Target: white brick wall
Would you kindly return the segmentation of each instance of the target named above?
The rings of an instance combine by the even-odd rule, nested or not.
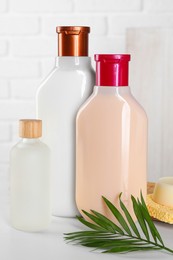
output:
[[[145,0],[144,3],[144,10],[146,10],[148,12],[173,12],[173,5],[172,0]]]
[[[1,122],[0,125],[0,130],[1,134],[0,136],[0,140],[2,143],[10,141],[11,136],[10,125],[10,124],[5,122]]]
[[[9,36],[14,35],[34,35],[39,33],[40,31],[40,21],[39,16],[27,15],[12,14],[9,12],[0,16],[0,34],[3,35]]]
[[[29,37],[21,38],[23,37],[14,38],[10,40],[11,48],[11,54],[15,57],[42,57],[46,56],[50,57],[52,56],[56,56],[57,44],[57,42],[56,37],[45,37],[39,36],[34,38]],[[22,41],[22,45],[21,43]]]
[[[125,34],[126,29],[128,23],[128,27],[173,27],[173,14],[169,13],[170,14],[164,13],[165,14],[152,13],[154,14],[143,12],[145,13],[123,14],[112,15],[109,20],[109,33],[116,34]]]
[[[9,89],[9,85],[8,81],[4,80],[0,80],[0,99],[8,98],[9,96],[9,91],[10,93]]]
[[[8,168],[9,152],[12,145],[17,141],[18,119],[23,118],[31,118],[35,116],[35,103],[34,98],[37,87],[42,78],[50,71],[53,66],[57,52],[57,41],[55,29],[56,25],[87,25],[91,26],[90,44],[90,54],[99,53],[112,53],[125,52],[126,29],[130,27],[173,27],[173,0],[76,0],[0,0],[0,171],[6,173]]]
[[[3,100],[1,101],[0,114],[0,120],[8,120],[12,121],[13,120],[17,120],[21,118],[32,118],[35,116],[34,105],[34,101],[26,100],[22,100],[10,99],[7,103],[7,100]],[[2,136],[1,137],[2,139]]]
[[[6,78],[4,79],[13,78],[35,78],[40,76],[40,68],[39,64],[41,64],[37,61],[28,59],[21,59],[23,60],[16,58],[17,59],[12,58],[14,59],[1,59],[0,62],[0,78]]]
[[[0,12],[5,12],[7,9],[7,0],[1,0],[0,3]]]
[[[73,10],[73,5],[74,7],[73,1],[69,0],[57,1],[59,0],[47,0],[49,1],[41,0],[11,0],[10,6],[12,11],[16,12],[37,13],[58,13],[65,12],[65,13],[74,11]]]
[[[15,79],[11,80],[11,84],[10,87],[11,87],[11,91],[10,92],[12,97],[16,99],[22,100],[26,99],[30,99],[34,100],[36,91],[37,91],[38,86],[40,83],[41,79]]]
[[[76,9],[77,11],[88,12],[96,13],[97,12],[127,12],[140,11],[142,6],[142,0],[108,0],[104,1],[96,0],[88,0],[86,1],[76,0]]]
[[[80,25],[79,24],[91,26],[92,28],[91,30],[93,34],[98,35],[106,35],[108,29],[107,22],[108,17],[104,14],[94,14],[88,13],[84,14],[78,13],[73,13],[75,14],[61,15],[52,15],[44,16],[42,21],[42,25],[43,33],[46,34],[54,35],[55,33],[55,26],[59,24],[62,25],[76,24]]]
[[[0,57],[8,55],[7,54],[8,46],[8,42],[6,40],[2,39],[1,41],[0,39]]]

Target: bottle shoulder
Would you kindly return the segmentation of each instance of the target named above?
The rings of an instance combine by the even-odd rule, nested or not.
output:
[[[61,86],[70,86],[74,84],[77,85],[90,85],[94,86],[95,82],[95,73],[92,67],[86,68],[80,68],[80,67],[76,69],[65,69],[57,67],[55,67],[41,82],[39,86],[37,92],[37,96],[44,88],[44,90],[50,87],[54,87],[57,88],[61,83]]]
[[[77,118],[86,113],[86,114],[90,113],[91,114],[98,113],[102,113],[106,114],[108,111],[114,113],[122,113],[124,109],[128,110],[132,113],[137,115],[138,114],[146,119],[147,119],[147,116],[145,111],[143,108],[131,93],[132,92],[122,93],[110,93],[112,94],[106,93],[97,93],[95,90],[92,94],[80,108],[77,115]]]
[[[38,151],[42,150],[43,151],[47,151],[48,153],[50,152],[49,148],[46,144],[39,140],[31,142],[30,140],[26,141],[21,140],[13,146],[11,150],[11,153],[18,151],[22,151],[21,152],[25,150],[32,151],[30,150],[34,151]]]
[[[85,74],[88,74],[95,77],[95,72],[92,66],[91,65],[86,67],[81,66],[71,67],[57,67],[55,66],[47,75],[43,80],[44,81],[45,81],[51,78],[56,76],[56,75],[60,76],[66,74],[66,77],[68,72],[68,75],[76,75],[74,74],[78,75],[80,73],[84,73],[83,76],[85,76]]]

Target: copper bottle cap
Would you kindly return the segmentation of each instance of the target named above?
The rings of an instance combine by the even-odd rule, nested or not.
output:
[[[58,26],[57,28],[56,26],[56,31],[58,34],[58,56],[88,56],[88,35],[90,31],[90,27],[80,26]]]
[[[42,136],[42,120],[30,119],[23,119],[19,120],[19,136],[23,138],[38,138]]]

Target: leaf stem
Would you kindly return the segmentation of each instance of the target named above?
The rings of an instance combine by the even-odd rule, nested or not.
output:
[[[169,252],[173,254],[173,250],[172,250],[169,248],[162,246],[160,246],[162,250],[163,248],[164,250]]]
[[[143,241],[147,244],[151,244],[157,247],[159,247],[159,250],[163,250],[168,251],[172,253],[173,253],[173,250],[169,248],[159,244],[151,241],[149,240],[147,240],[141,237],[140,238],[132,235],[131,236],[127,234],[124,234],[124,236],[128,236],[127,237],[136,239],[140,241]]]

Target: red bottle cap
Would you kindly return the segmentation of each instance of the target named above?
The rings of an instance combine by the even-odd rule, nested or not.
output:
[[[128,86],[128,64],[130,60],[130,55],[128,54],[95,54],[96,68],[96,86]]]

